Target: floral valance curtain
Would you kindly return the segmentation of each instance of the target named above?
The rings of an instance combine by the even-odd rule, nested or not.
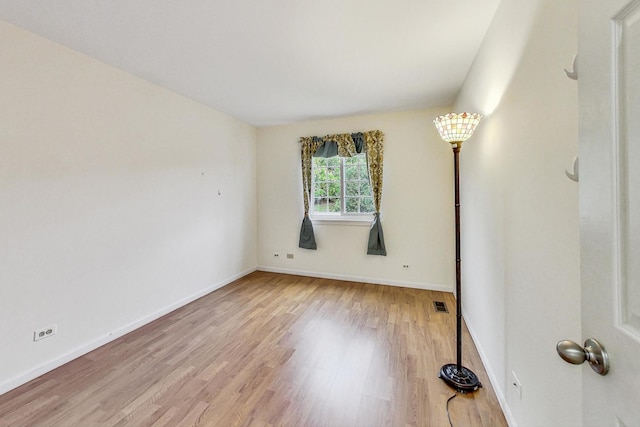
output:
[[[382,195],[383,173],[383,145],[384,133],[378,130],[373,131],[345,134],[328,135],[323,137],[300,137],[301,149],[303,192],[304,207],[305,211],[300,234],[299,247],[313,250],[317,249],[312,223],[309,217],[309,212],[312,184],[312,157],[332,157],[337,155],[341,157],[350,157],[365,151],[370,182],[372,190],[375,209],[374,218],[369,237],[367,254],[386,256],[386,251],[380,217],[380,208]]]

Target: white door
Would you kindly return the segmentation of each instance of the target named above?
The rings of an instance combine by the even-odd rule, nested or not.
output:
[[[581,241],[582,339],[594,338],[604,345],[609,355],[610,371],[606,376],[597,375],[585,362],[583,368],[583,426],[640,426],[640,0],[579,0],[579,31],[578,72],[580,119],[580,223]]]

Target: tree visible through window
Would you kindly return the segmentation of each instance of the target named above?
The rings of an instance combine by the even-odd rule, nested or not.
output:
[[[312,193],[313,206],[312,212],[318,214],[351,215],[366,214],[375,212],[370,183],[368,174],[365,153],[349,157],[313,158],[312,171],[313,176]]]

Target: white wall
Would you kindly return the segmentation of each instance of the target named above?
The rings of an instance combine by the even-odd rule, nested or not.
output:
[[[0,21],[0,296],[0,334],[3,344],[0,353],[0,394],[45,371],[256,268],[256,194],[255,129],[249,125]],[[33,330],[57,323],[58,335],[33,343]]]
[[[454,282],[452,164],[453,158],[450,146],[440,139],[432,123],[434,117],[449,109],[432,109],[397,113],[372,115],[310,122],[258,129],[258,208],[259,216],[258,261],[260,269],[339,278],[452,291]],[[299,137],[365,131],[379,129],[385,133],[382,222],[388,256],[366,255],[369,227],[314,224],[318,251],[297,248],[303,212]],[[294,253],[294,259],[287,259],[285,253]],[[402,264],[409,264],[409,270],[402,269]],[[281,254],[278,258],[273,257],[274,252]]]
[[[456,104],[456,110],[476,110],[486,115],[473,138],[462,149],[462,200],[464,304],[466,317],[512,424],[520,426],[573,426],[581,423],[581,369],[566,364],[556,355],[555,344],[562,339],[580,339],[580,311],[578,185],[563,174],[578,151],[577,83],[564,76],[563,68],[571,68],[571,60],[577,49],[577,11],[575,1],[539,0],[535,1],[503,0]],[[522,400],[517,396],[512,385],[511,371],[516,372],[522,384]]]

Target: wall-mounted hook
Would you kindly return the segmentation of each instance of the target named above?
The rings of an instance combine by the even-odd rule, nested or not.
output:
[[[572,71],[568,71],[567,69],[563,69],[567,77],[573,80],[577,80],[578,78],[578,65],[577,58],[578,60],[577,53],[573,58],[572,67]]]
[[[579,182],[579,157],[576,156],[573,161],[573,173],[572,173],[565,169],[565,173],[569,179],[573,180],[571,181]]]

